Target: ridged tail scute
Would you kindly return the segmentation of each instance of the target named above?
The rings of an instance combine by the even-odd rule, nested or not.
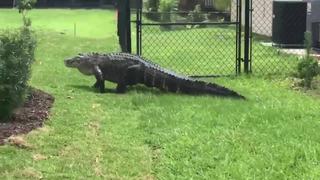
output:
[[[229,89],[218,85],[213,83],[209,83],[202,81],[192,79],[185,77],[177,76],[173,74],[167,72],[161,71],[154,69],[147,69],[144,73],[144,78],[143,82],[146,86],[151,87],[155,87],[161,90],[163,90],[171,92],[181,92],[183,93],[196,95],[199,94],[205,94],[217,96],[232,97],[234,98],[245,99],[245,97],[232,90]]]
[[[245,97],[241,95],[234,91],[219,85],[212,83],[208,83],[201,81],[190,81],[186,83],[188,84],[191,83],[192,85],[190,86],[186,85],[180,90],[183,92],[185,87],[187,92],[191,92],[196,94],[197,92],[211,95],[220,96],[237,98],[241,99],[245,99]]]

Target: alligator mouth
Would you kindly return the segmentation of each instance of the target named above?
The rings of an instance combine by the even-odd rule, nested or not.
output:
[[[65,59],[64,62],[65,66],[68,67],[73,67],[72,64],[72,59]]]

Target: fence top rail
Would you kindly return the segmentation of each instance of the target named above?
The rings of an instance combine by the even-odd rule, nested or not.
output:
[[[142,10],[142,13],[145,14],[186,14],[193,13],[193,11],[179,11],[163,12],[157,12]],[[231,11],[211,11],[207,12],[201,11],[203,12],[197,12],[197,14],[219,14],[217,15],[224,14],[231,14]],[[132,10],[135,11],[137,10]]]
[[[167,23],[141,23],[141,25],[155,26],[164,25],[236,25],[240,23],[238,22],[171,22]],[[133,22],[138,22],[136,21],[130,21]]]

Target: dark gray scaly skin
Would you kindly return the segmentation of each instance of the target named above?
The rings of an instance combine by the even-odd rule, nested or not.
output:
[[[147,60],[137,55],[125,53],[112,53],[106,54],[91,53],[87,54],[79,54],[78,56],[65,60],[65,64],[67,67],[76,68],[82,73],[86,75],[94,75],[96,79],[96,83],[92,86],[99,89],[101,93],[105,93],[105,80],[117,83],[116,91],[123,94],[128,86],[139,84],[143,84],[149,87],[155,87],[161,90],[172,92],[180,92],[190,94],[206,94],[218,96],[224,96],[245,99],[243,96],[231,90],[213,83],[209,83],[193,79],[185,76],[179,75]]]

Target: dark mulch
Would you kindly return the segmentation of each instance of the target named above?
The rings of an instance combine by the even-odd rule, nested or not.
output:
[[[13,115],[8,121],[0,123],[0,145],[4,145],[4,140],[12,135],[23,134],[27,133],[37,128],[42,126],[44,122],[49,116],[49,111],[53,104],[54,100],[53,96],[42,91],[41,90],[33,89],[27,100],[22,107],[18,108]]]

